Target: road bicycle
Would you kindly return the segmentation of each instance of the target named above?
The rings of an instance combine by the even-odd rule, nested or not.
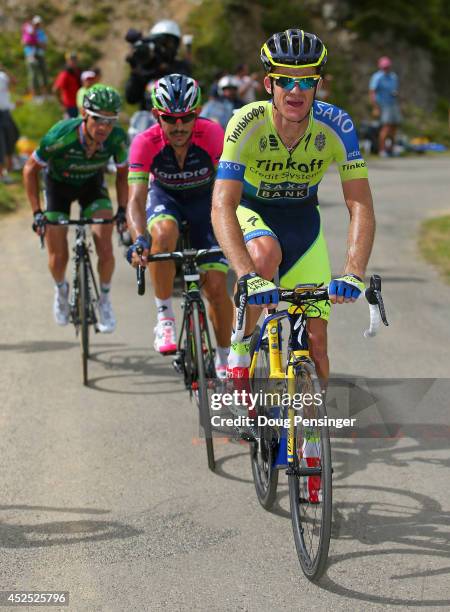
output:
[[[251,343],[250,387],[254,397],[258,398],[253,419],[255,437],[250,446],[251,467],[257,496],[262,506],[269,511],[276,498],[279,470],[285,469],[288,479],[291,517],[296,550],[302,570],[308,579],[317,582],[326,568],[331,532],[332,510],[332,470],[330,441],[324,391],[309,353],[307,327],[308,318],[321,316],[316,303],[328,299],[328,288],[315,285],[300,285],[291,290],[278,288],[280,302],[287,302],[291,306],[282,310],[272,309],[268,311],[261,326],[254,331]],[[365,333],[366,337],[375,335],[382,322],[388,325],[381,293],[381,278],[373,275],[365,294],[370,308],[370,327]],[[287,320],[290,330],[285,364],[283,358],[282,333],[282,319]],[[245,326],[245,299],[237,312],[237,333],[242,333]]]
[[[44,225],[67,226],[76,225],[75,241],[73,246],[71,295],[69,299],[70,321],[75,327],[76,336],[80,338],[82,369],[82,381],[84,385],[88,386],[88,362],[90,354],[89,347],[90,342],[89,335],[89,328],[92,327],[95,333],[99,333],[97,311],[98,313],[99,291],[91,261],[92,247],[88,240],[86,226],[93,225],[104,225],[116,222],[116,217],[109,219],[100,219],[96,218],[86,219],[63,219],[55,221],[45,220]],[[44,248],[44,234],[40,234],[41,248]]]
[[[175,370],[183,375],[185,387],[196,401],[199,411],[200,425],[203,430],[206,446],[208,466],[210,470],[215,471],[215,463],[213,439],[210,412],[210,395],[216,384],[215,355],[210,335],[205,305],[201,295],[200,272],[199,265],[208,255],[223,252],[218,246],[207,249],[195,249],[187,247],[180,251],[148,255],[146,261],[151,262],[173,261],[181,264],[181,271],[184,281],[184,288],[182,296],[182,303],[183,319],[177,345],[177,351],[173,363]],[[145,267],[137,266],[137,280],[138,294],[142,296],[145,292]],[[137,254],[142,254],[142,250],[137,249]]]

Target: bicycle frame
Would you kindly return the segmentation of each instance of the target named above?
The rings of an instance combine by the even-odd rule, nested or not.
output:
[[[199,307],[199,312],[202,318],[202,331],[204,332],[208,350],[212,353],[212,346],[206,312],[200,289],[200,272],[196,260],[197,251],[192,249],[184,249],[183,254],[184,259],[182,268],[185,287],[183,293],[183,302],[182,306],[183,312],[183,319],[177,345],[177,354],[182,355],[183,351],[183,341],[185,333],[189,339],[191,331],[189,327],[191,318],[192,304],[197,303]],[[192,394],[191,381],[185,380],[186,386]]]
[[[84,260],[88,271],[88,291],[91,298],[90,303],[95,306],[99,299],[99,293],[97,283],[93,271],[90,256],[90,246],[87,242],[87,234],[85,226],[80,225],[76,227],[76,231],[75,242],[73,248],[74,255],[73,260],[72,275],[73,279],[72,284],[72,289],[70,301],[70,306],[72,317],[72,321],[76,327],[78,332],[79,321],[75,317],[79,290],[78,281],[78,271],[81,261]],[[97,320],[94,307],[89,309],[89,313],[92,318],[89,322],[93,324],[96,332],[98,331],[97,326]],[[91,283],[95,294],[91,295]]]
[[[306,330],[307,316],[300,306],[291,305],[288,309],[272,312],[266,316],[262,325],[259,338],[253,355],[250,370],[250,380],[254,377],[259,352],[264,336],[267,332],[269,351],[269,359],[270,379],[280,380],[287,380],[287,392],[292,397],[295,393],[296,370],[304,359],[310,361],[310,355]],[[294,468],[296,459],[295,450],[295,431],[294,420],[295,412],[293,406],[287,406],[274,408],[274,417],[278,419],[281,411],[283,420],[288,418],[289,428],[281,427],[281,436],[273,465],[275,469]],[[281,320],[288,318],[290,327],[288,355],[289,359],[286,367],[283,367],[282,358]],[[298,328],[300,330],[296,339],[294,333]]]

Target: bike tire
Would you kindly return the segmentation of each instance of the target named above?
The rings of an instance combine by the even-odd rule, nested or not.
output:
[[[88,270],[84,258],[81,258],[79,264],[78,270],[79,278],[78,310],[80,325],[80,342],[82,366],[82,381],[84,385],[88,385],[88,370],[89,348],[89,293]]]
[[[331,451],[328,427],[318,425],[314,428],[309,428],[309,434],[305,435],[303,424],[295,425],[295,452],[298,459],[298,467],[306,461],[300,448],[306,439],[310,440],[314,439],[314,453],[317,453],[317,465],[321,470],[320,476],[311,476],[307,477],[288,472],[289,494],[292,525],[295,544],[300,564],[304,574],[310,581],[315,582],[319,580],[326,568],[331,535],[332,513],[332,478]],[[304,361],[296,370],[296,393],[321,393],[320,384],[313,363]],[[316,402],[314,408],[308,408],[307,418],[326,418],[326,407],[322,398],[322,403]],[[307,478],[321,478],[312,487],[317,500],[312,502]],[[301,497],[304,492],[306,497]]]
[[[269,511],[273,506],[276,499],[278,480],[278,469],[274,468],[274,463],[276,455],[276,446],[273,442],[272,435],[266,437],[265,432],[271,433],[271,429],[264,427],[260,428],[261,437],[259,442],[252,442],[250,448],[250,456],[253,479],[258,500],[261,505],[264,509]],[[263,343],[260,348],[256,373],[259,379],[268,379],[270,375],[269,360],[269,351],[267,343]],[[260,330],[258,325],[253,334],[250,344],[250,355],[252,359],[259,338]],[[253,389],[254,393],[258,390]]]
[[[200,323],[199,305],[195,301],[192,305],[193,329],[194,345],[198,387],[197,391],[198,395],[198,402],[200,417],[200,423],[204,432],[207,454],[208,466],[211,471],[215,471],[215,461],[211,422],[210,417],[207,381],[203,351],[202,333]]]

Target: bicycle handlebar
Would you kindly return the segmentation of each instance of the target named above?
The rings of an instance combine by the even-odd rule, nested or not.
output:
[[[222,248],[215,246],[207,249],[186,249],[183,251],[177,251],[165,253],[150,254],[146,257],[148,262],[164,261],[173,260],[179,260],[183,261],[189,258],[193,258],[197,261],[206,256],[213,253],[219,253],[223,254]]]
[[[106,219],[101,218],[81,219],[63,219],[55,221],[46,220],[44,225],[62,225],[60,226],[77,225],[81,226],[88,225],[93,225],[112,224],[117,220],[117,216]]]
[[[45,225],[60,226],[69,226],[74,225],[78,226],[95,225],[101,225],[112,224],[118,220],[118,216],[116,213],[112,218],[104,219],[100,218],[80,219],[61,219],[56,221],[52,221],[45,218],[42,227],[44,228],[44,232],[39,234],[40,242],[40,246],[42,250],[44,247],[44,243]],[[118,226],[119,235],[123,240],[123,230],[121,231]]]
[[[223,253],[222,249],[217,246],[206,249],[186,249],[183,251],[178,251],[163,253],[149,254],[146,258],[148,263],[174,260],[182,261],[191,258],[197,261],[210,254],[215,253]],[[139,295],[144,295],[145,291],[145,266],[138,265],[136,273],[137,275],[137,290]],[[137,247],[136,252],[138,255],[142,255],[143,251],[142,247]]]
[[[364,331],[364,338],[375,337],[382,323],[386,326],[388,326],[383,299],[381,293],[381,278],[377,275],[373,275],[370,279],[370,285],[365,292],[365,296],[369,304],[369,309],[370,321],[369,328]],[[329,299],[328,287],[320,287],[313,285],[301,285],[291,290],[278,288],[279,300],[288,302],[299,305],[309,302],[317,302]],[[245,296],[241,296],[240,304],[236,311],[236,329],[233,333],[232,342],[241,342],[245,332],[246,315],[245,317],[247,302]]]

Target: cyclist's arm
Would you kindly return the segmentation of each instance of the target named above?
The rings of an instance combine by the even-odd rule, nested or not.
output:
[[[354,274],[363,279],[373,245],[375,230],[375,219],[371,192],[368,180],[365,178],[359,178],[346,181],[343,181],[342,186],[345,200],[350,216],[350,223],[348,232],[347,251],[347,255],[344,270],[344,274]]]
[[[134,241],[138,236],[144,236],[146,232],[146,215],[145,208],[148,191],[148,184],[143,182],[138,182],[129,184],[129,199],[127,207],[127,218],[128,226]]]
[[[128,165],[117,166],[116,178],[116,182],[115,182],[117,198],[118,206],[121,207],[126,208],[128,199]]]
[[[26,193],[32,209],[33,213],[37,212],[41,210],[39,192],[39,174],[42,168],[42,166],[35,160],[33,156],[30,156],[25,165],[23,171],[23,177]]]
[[[214,188],[212,204],[212,222],[215,235],[225,255],[230,262],[231,266],[239,277],[255,271],[254,265],[245,245],[242,232],[237,218],[236,211],[241,199],[243,186],[241,181],[228,179],[217,179]]]

